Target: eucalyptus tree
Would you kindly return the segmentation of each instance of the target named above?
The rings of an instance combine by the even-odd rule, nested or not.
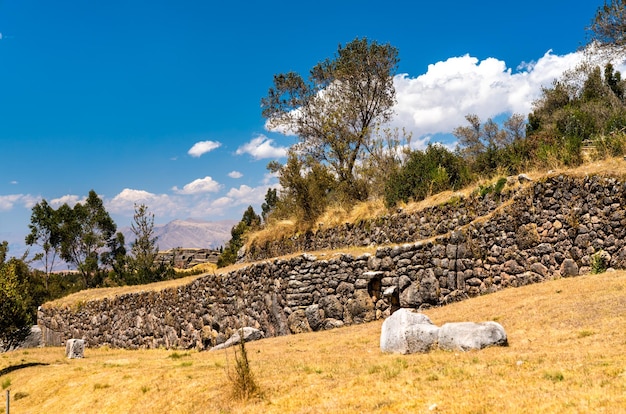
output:
[[[51,207],[45,199],[34,205],[32,209],[29,227],[31,232],[26,236],[25,241],[28,246],[39,245],[43,251],[35,255],[35,260],[40,260],[44,266],[45,276],[45,288],[48,289],[48,284],[51,272],[58,257],[62,238],[59,226],[60,224],[60,218],[55,209]]]
[[[105,248],[115,236],[117,226],[111,218],[104,206],[102,201],[95,191],[91,190],[85,202],[77,204],[72,208],[65,204],[58,209],[61,237],[61,258],[66,261],[75,265],[83,278],[85,287],[94,287],[100,269],[99,264],[101,260],[101,255],[105,250]]]
[[[364,200],[367,196],[367,191],[354,168],[367,156],[368,149],[371,145],[373,127],[391,120],[392,108],[396,101],[393,80],[399,62],[397,49],[389,44],[380,44],[357,38],[344,46],[339,45],[337,53],[332,59],[327,59],[314,66],[305,80],[299,73],[291,72],[275,75],[273,80],[274,84],[261,102],[263,116],[267,119],[269,127],[298,137],[298,143],[289,151],[309,170],[317,164],[329,170],[337,179],[340,190],[353,200]]]

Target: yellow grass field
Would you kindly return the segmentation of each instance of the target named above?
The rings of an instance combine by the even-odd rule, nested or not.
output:
[[[19,350],[0,355],[0,370],[30,363],[48,364],[17,369],[1,376],[0,412],[4,412],[6,390],[10,390],[10,413],[379,413],[626,413],[626,273],[621,271],[552,281],[541,284],[512,289],[427,311],[434,323],[440,325],[446,322],[495,320],[505,326],[511,346],[464,353],[440,351],[410,355],[387,355],[380,352],[379,337],[382,321],[328,331],[266,339],[246,344],[252,369],[262,394],[251,401],[233,400],[230,377],[234,375],[234,349],[212,352],[153,350],[86,349],[84,360],[66,360],[63,348]]]

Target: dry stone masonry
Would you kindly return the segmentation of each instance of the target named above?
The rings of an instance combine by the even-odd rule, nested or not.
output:
[[[582,178],[559,175],[531,184],[518,192],[499,207],[472,220],[459,220],[455,229],[426,240],[378,248],[373,254],[318,256],[307,254],[258,262],[224,275],[205,275],[187,285],[158,291],[132,293],[68,307],[43,306],[37,317],[46,345],[60,345],[70,338],[83,338],[87,346],[105,346],[128,348],[193,348],[206,349],[223,343],[241,327],[250,327],[262,331],[265,337],[328,329],[370,321],[388,316],[398,308],[424,309],[457,301],[470,297],[559,277],[574,276],[602,268],[626,268],[626,184],[616,178],[591,176]],[[467,202],[463,211],[482,211],[488,207],[474,207]],[[419,232],[419,226],[408,225],[407,233]],[[394,226],[402,227],[403,216]]]

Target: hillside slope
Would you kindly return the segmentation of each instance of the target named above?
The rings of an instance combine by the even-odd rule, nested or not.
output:
[[[272,338],[247,344],[251,366],[264,395],[250,402],[232,401],[228,377],[233,375],[233,350],[210,352],[132,351],[106,349],[87,349],[85,360],[65,360],[62,348],[50,348],[9,352],[0,356],[0,370],[26,363],[45,363],[49,365],[18,369],[0,377],[0,384],[11,392],[11,412],[22,413],[79,412],[102,413],[154,413],[167,412],[190,413],[347,413],[376,412],[385,413],[428,412],[451,413],[605,412],[618,413],[626,411],[626,272],[620,271],[557,280],[511,289],[426,311],[433,322],[498,320],[507,330],[510,346],[466,353],[440,352],[403,356],[382,354],[379,349],[380,321],[328,331]]]

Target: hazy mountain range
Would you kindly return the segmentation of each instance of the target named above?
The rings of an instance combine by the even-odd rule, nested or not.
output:
[[[218,249],[226,244],[231,238],[231,228],[238,222],[234,220],[226,220],[210,222],[194,219],[175,220],[166,224],[154,226],[154,235],[158,237],[157,244],[161,251],[178,247],[183,248],[201,248]],[[5,233],[0,236],[0,242],[6,239],[9,243],[9,256],[21,257],[26,251],[30,250],[30,258],[40,249],[36,245],[29,249],[24,242],[24,236]],[[124,235],[129,253],[131,244],[136,239],[130,227],[118,228]],[[57,258],[54,270],[61,271],[74,268]],[[35,268],[43,268],[42,263],[32,261],[31,265]]]
[[[175,220],[163,225],[154,225],[154,235],[158,237],[157,244],[160,250],[167,250],[178,247],[185,248],[206,248],[217,249],[221,246],[224,246],[231,238],[231,228],[238,222],[234,220],[226,220],[210,222],[194,219],[188,219],[184,220]],[[130,250],[130,244],[136,239],[130,227],[124,227],[119,230],[124,234],[125,240]]]

